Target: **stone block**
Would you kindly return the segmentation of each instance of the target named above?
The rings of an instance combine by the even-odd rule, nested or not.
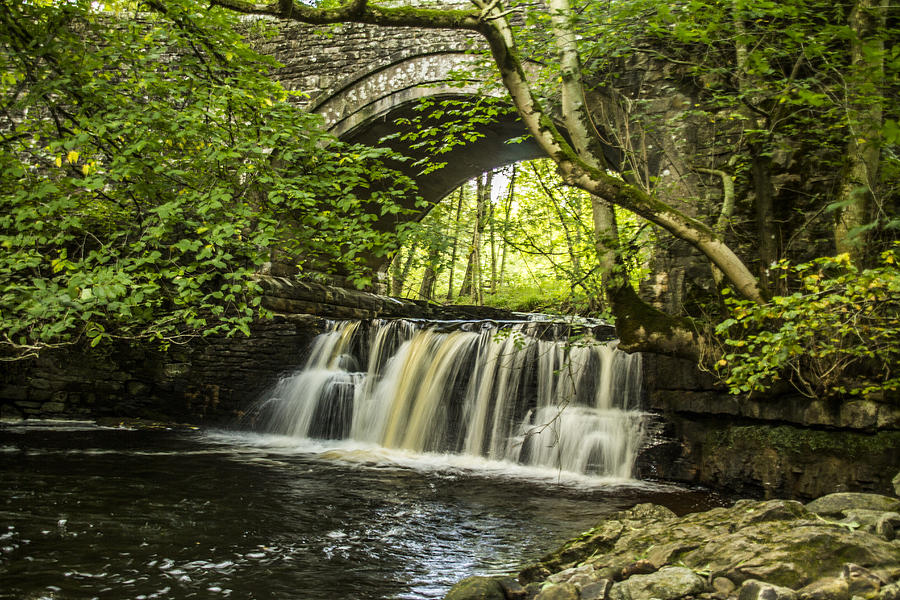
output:
[[[743,582],[738,595],[738,600],[797,600],[797,593],[791,589],[756,580],[751,579]]]
[[[705,591],[707,586],[704,580],[691,569],[684,567],[666,567],[652,574],[640,575],[634,575],[627,579],[612,586],[609,595],[610,600],[642,600],[652,598],[656,598],[660,600],[673,600],[686,596],[699,594]]]
[[[581,600],[606,600],[613,583],[612,579],[601,579],[582,587],[580,591],[581,596]]]
[[[27,400],[27,387],[20,385],[8,385],[0,388],[0,399],[15,401]]]

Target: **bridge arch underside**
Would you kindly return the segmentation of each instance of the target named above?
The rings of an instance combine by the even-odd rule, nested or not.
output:
[[[312,102],[311,110],[322,115],[329,130],[343,141],[363,143],[372,146],[388,146],[413,160],[392,165],[416,182],[419,195],[426,203],[424,208],[416,207],[416,198],[410,197],[403,203],[409,214],[383,216],[373,225],[380,231],[393,231],[403,222],[417,221],[424,217],[434,205],[463,183],[489,170],[522,161],[545,157],[545,153],[527,133],[526,128],[514,112],[497,116],[493,122],[476,126],[477,139],[434,158],[446,166],[423,174],[422,167],[410,164],[424,157],[424,150],[409,149],[409,143],[390,136],[406,131],[398,122],[423,116],[416,108],[424,97],[434,100],[471,100],[484,95],[483,83],[477,75],[483,66],[477,57],[455,48],[435,48],[413,55],[396,56],[374,69],[365,70],[346,79],[338,86],[324,92]],[[385,269],[390,258],[372,256],[366,260],[374,272]],[[428,123],[440,127],[441,121],[429,119]],[[465,73],[470,79],[460,79],[457,73]]]
[[[386,137],[401,131],[396,123],[397,119],[409,119],[418,115],[414,109],[415,103],[397,108],[342,136],[342,140],[376,146],[389,146],[414,160],[404,163],[398,163],[393,166],[416,181],[419,196],[425,201],[426,207],[406,216],[405,220],[421,220],[434,205],[459,186],[484,172],[521,161],[536,159],[547,156],[532,138],[527,137],[514,143],[509,141],[527,135],[524,126],[514,114],[498,117],[493,123],[477,126],[478,139],[456,147],[445,154],[433,158],[437,161],[446,164],[440,168],[423,174],[421,165],[417,166],[410,164],[423,157],[422,150],[410,150],[409,143],[393,139],[382,142]],[[378,221],[378,227],[383,230],[393,229],[402,221],[392,216],[392,220]],[[409,198],[404,208],[415,209],[415,198]]]
[[[416,207],[415,198],[407,198],[404,208],[413,210],[412,214],[383,216],[374,226],[383,231],[394,230],[401,222],[422,219],[433,206],[460,185],[486,171],[517,162],[546,156],[536,143],[528,137],[524,126],[514,114],[498,116],[494,122],[476,127],[478,138],[434,159],[447,165],[423,175],[422,167],[410,164],[425,157],[424,150],[409,149],[410,143],[388,137],[407,131],[397,122],[424,116],[416,108],[422,100],[471,100],[484,95],[483,80],[477,75],[484,66],[478,57],[466,52],[464,44],[426,47],[393,56],[381,64],[363,70],[345,79],[337,86],[325,91],[314,100],[310,109],[323,117],[330,132],[344,141],[362,143],[372,146],[388,146],[413,160],[392,165],[416,182],[419,196],[426,202],[424,210]],[[385,259],[371,259],[369,265],[378,270],[384,266]],[[441,127],[441,121],[429,119],[429,124]],[[525,138],[520,142],[508,143],[515,138]]]

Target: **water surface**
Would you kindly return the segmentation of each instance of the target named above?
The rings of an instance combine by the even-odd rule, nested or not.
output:
[[[410,454],[336,442],[317,443],[286,437],[218,432],[108,429],[89,425],[58,424],[38,426],[0,425],[0,599],[160,598],[321,599],[440,598],[454,582],[468,575],[511,572],[587,528],[611,511],[648,501],[666,504],[680,512],[706,507],[716,501],[703,494],[637,483],[579,477],[454,456]]]

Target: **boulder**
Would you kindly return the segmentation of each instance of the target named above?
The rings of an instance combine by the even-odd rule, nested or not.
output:
[[[740,589],[738,597],[739,600],[797,600],[797,595],[795,591],[791,589],[756,580],[745,580]]]
[[[858,528],[862,531],[875,534],[888,541],[893,540],[900,525],[900,513],[896,512],[886,512],[874,510],[858,509],[850,509],[843,512],[844,518],[840,522],[852,528]]]
[[[528,596],[527,590],[515,579],[511,577],[497,577],[496,579],[503,589],[506,599],[507,600],[525,600]]]
[[[454,585],[447,594],[444,600],[506,600],[506,596],[503,588],[497,577],[472,576],[462,580]]]
[[[721,598],[727,598],[731,596],[736,588],[736,585],[729,579],[725,577],[716,577],[712,579],[712,586],[716,595]]]
[[[800,600],[850,600],[850,596],[848,583],[846,579],[839,577],[829,577],[814,582],[798,590],[798,595]]]
[[[856,564],[848,563],[844,565],[841,576],[847,583],[850,596],[854,597],[871,598],[877,597],[882,586],[883,582],[879,577],[867,569]]]
[[[584,586],[580,589],[581,600],[606,600],[613,583],[612,579],[601,579],[599,580]]]
[[[821,515],[834,516],[842,515],[846,510],[869,510],[885,512],[900,512],[900,499],[869,493],[862,493],[843,492],[826,495],[807,504],[805,508],[810,511]]]
[[[831,494],[807,505],[785,500],[740,500],[730,507],[721,507],[677,517],[669,511],[644,504],[615,514],[521,573],[520,582],[529,584],[529,597],[545,593],[565,594],[574,587],[585,600],[671,600],[688,595],[713,600],[726,600],[739,596],[741,600],[900,600],[900,590],[894,585],[886,585],[900,577],[900,541],[894,532],[900,531],[900,512],[892,510],[900,500],[874,494]]]
[[[577,567],[573,567],[556,573],[547,578],[547,581],[551,583],[560,583],[567,582],[576,577],[589,577],[593,575],[594,571],[594,566],[589,564]]]
[[[543,588],[534,600],[579,600],[579,590],[575,585],[568,583],[562,583],[560,584],[552,584]]]
[[[894,477],[892,480],[892,484],[894,489],[895,494],[900,497],[900,472],[898,472]]]
[[[683,567],[666,567],[652,574],[640,575],[634,575],[625,580],[613,585],[609,593],[610,600],[649,600],[653,598],[661,600],[672,600],[686,596],[700,593],[706,590],[705,581],[691,569]]]
[[[880,589],[878,596],[878,600],[900,600],[900,582],[896,582],[885,586]]]

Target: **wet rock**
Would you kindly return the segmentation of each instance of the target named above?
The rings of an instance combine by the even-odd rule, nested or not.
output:
[[[843,492],[824,496],[805,505],[807,510],[822,515],[840,515],[847,510],[871,510],[885,512],[900,512],[900,499],[884,496],[877,494]]]
[[[894,512],[884,512],[875,510],[855,509],[843,511],[845,518],[839,522],[853,528],[858,528],[863,531],[877,535],[885,540],[890,541],[894,539],[898,528],[900,528],[900,513]]]
[[[827,578],[821,579],[798,590],[798,595],[800,600],[849,600],[850,596],[848,583],[846,579],[838,577]]]
[[[652,598],[663,600],[672,600],[686,596],[703,592],[706,588],[704,580],[690,569],[683,567],[666,567],[654,573],[645,575],[635,575],[621,582],[614,584],[609,593],[610,600],[648,600]]]
[[[752,579],[743,582],[738,597],[739,600],[797,600],[797,595],[795,591],[791,589]]]
[[[894,582],[881,588],[878,595],[878,600],[900,600],[900,582]]]
[[[729,579],[725,577],[715,577],[712,581],[712,586],[715,593],[721,598],[726,598],[732,595],[737,588],[737,586]]]
[[[462,580],[453,586],[447,594],[444,600],[506,600],[506,598],[503,587],[497,578],[493,577],[477,576],[473,576]]]
[[[846,563],[842,570],[841,577],[847,582],[849,594],[854,597],[871,598],[877,597],[883,583],[880,577],[863,567],[852,563]]]
[[[581,600],[606,600],[613,583],[612,579],[602,579],[584,586],[580,590],[581,596]]]
[[[645,559],[646,560],[640,560],[626,566],[622,569],[620,579],[624,580],[636,574],[648,574],[656,572],[659,568],[657,565],[650,561]]]
[[[898,472],[894,477],[892,480],[892,484],[894,489],[895,494],[900,497],[900,472]]]
[[[535,600],[579,600],[579,590],[575,585],[568,583],[563,583],[559,584],[552,584],[542,589],[540,593],[536,596]]]

